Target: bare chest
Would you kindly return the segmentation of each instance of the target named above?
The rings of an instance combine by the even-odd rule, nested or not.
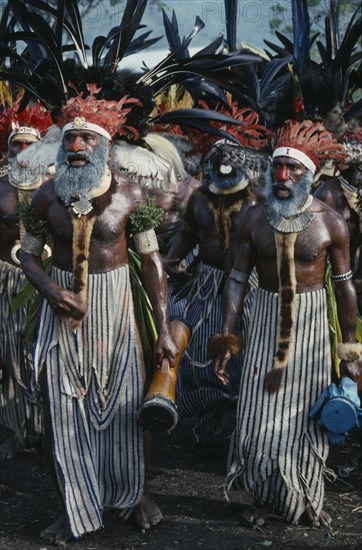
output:
[[[109,242],[117,240],[124,231],[126,225],[126,221],[129,215],[130,207],[126,202],[123,204],[118,201],[112,201],[103,211],[96,216],[96,220],[93,227],[92,234],[92,240],[96,240],[104,242]],[[73,226],[71,214],[71,208],[66,207],[56,198],[48,209],[47,218],[50,224],[54,240],[68,241],[72,241],[73,231]]]
[[[16,189],[11,186],[6,182],[2,181],[0,184],[0,215],[2,223],[16,223],[18,220],[19,211],[19,206],[18,193]]]
[[[230,232],[237,231],[240,214],[244,203],[243,201],[234,202],[236,204],[226,204],[221,200],[215,200],[212,202],[205,199],[200,200],[195,206],[194,215],[201,232],[208,234],[213,231],[219,234],[221,227],[228,227]]]
[[[330,239],[326,230],[317,222],[314,219],[311,224],[304,230],[298,233],[295,243],[294,252],[295,260],[304,263],[313,263],[325,252],[330,243]],[[275,231],[266,220],[257,226],[253,233],[253,244],[258,256],[266,261],[276,261]]]

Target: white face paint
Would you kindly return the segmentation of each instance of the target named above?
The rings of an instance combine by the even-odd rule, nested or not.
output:
[[[232,172],[232,166],[228,165],[221,164],[219,170],[221,174],[228,174]]]
[[[238,185],[242,180],[246,179],[246,173],[244,168],[245,160],[245,152],[243,148],[232,143],[227,142],[224,140],[218,145],[214,145],[210,152],[208,160],[208,166],[207,170],[213,184],[220,190],[230,190]]]

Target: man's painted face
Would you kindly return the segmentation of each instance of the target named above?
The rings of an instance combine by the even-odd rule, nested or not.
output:
[[[272,162],[272,174],[274,185],[274,195],[281,200],[289,198],[292,194],[292,189],[297,184],[300,179],[307,171],[306,167],[297,160],[286,157],[276,157]]]
[[[62,198],[65,204],[69,204],[76,198],[89,195],[91,191],[99,187],[105,172],[109,153],[109,143],[107,139],[95,132],[87,130],[70,130],[64,134],[62,147],[59,149],[57,157],[57,175],[55,179],[55,186],[57,195]]]
[[[70,130],[65,133],[63,139],[63,148],[67,155],[67,161],[70,166],[83,166],[90,161],[90,156],[99,145],[101,142],[101,136],[95,132],[87,130]]]
[[[227,143],[216,146],[214,151],[212,151],[209,159],[208,172],[215,186],[222,189],[227,189],[236,186],[242,179],[246,178],[246,172],[244,166],[246,156],[243,148],[237,145]]]
[[[312,186],[314,174],[298,161],[290,158],[281,156],[273,159],[271,168],[267,171],[266,178],[266,195],[269,206],[277,213],[285,217],[289,217],[296,214],[305,202]]]
[[[14,136],[10,143],[8,147],[8,157],[14,157],[33,143],[39,140],[29,140],[26,138],[22,138],[21,134],[18,135],[20,136]]]

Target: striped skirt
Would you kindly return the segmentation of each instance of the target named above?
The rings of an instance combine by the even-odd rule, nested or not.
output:
[[[238,398],[242,359],[242,353],[238,354],[231,359],[228,366],[228,372],[230,376],[229,383],[225,386],[219,382],[212,370],[211,360],[208,356],[208,340],[212,335],[221,331],[222,321],[222,295],[220,288],[223,281],[223,271],[201,263],[193,290],[184,313],[184,320],[192,329],[192,335],[179,370],[177,386],[177,403],[179,415],[183,417],[198,416],[215,409],[220,403],[236,403]],[[243,317],[238,326],[238,334],[243,337],[248,320],[252,295],[252,291],[250,291],[245,301],[245,309]]]
[[[26,283],[26,279],[22,269],[0,260],[0,355],[3,361],[2,378],[0,386],[0,424],[11,430],[14,434],[19,447],[23,446],[26,434],[33,435],[42,433],[42,418],[40,409],[37,404],[31,403],[26,392],[31,382],[31,347],[24,344],[23,339],[23,331],[25,327],[30,301],[27,302],[13,314],[10,309],[13,300]]]
[[[236,428],[231,441],[226,486],[237,485],[242,486],[258,500],[272,505],[275,511],[292,523],[296,523],[308,503],[317,518],[323,506],[325,462],[328,454],[327,438],[318,425],[308,418],[309,411],[330,382],[331,357],[325,289],[296,295],[296,317],[288,365],[285,370],[280,391],[275,395],[270,395],[264,388],[265,375],[272,369],[276,338],[278,295],[258,288],[255,293],[249,328],[249,336],[241,379]]]
[[[170,277],[168,280],[168,296],[169,316],[170,320],[177,319],[182,319],[188,300],[186,287],[188,286],[188,279],[185,280],[182,286],[182,290],[175,294],[175,281]],[[197,255],[198,247],[192,251],[188,253],[183,261],[185,270],[194,260]],[[178,295],[185,293],[185,295],[181,297]]]
[[[143,394],[144,379],[143,360],[139,336],[135,323],[128,265],[113,271],[89,276],[88,281],[90,301],[89,314],[75,334],[64,321],[54,315],[47,302],[43,302],[34,362],[37,373],[46,362],[55,459],[60,483],[64,490],[64,500],[73,536],[78,537],[102,526],[102,510],[106,507],[130,509],[138,503],[142,497],[144,480],[143,439],[137,417]],[[51,277],[63,288],[72,288],[72,274],[53,268]]]

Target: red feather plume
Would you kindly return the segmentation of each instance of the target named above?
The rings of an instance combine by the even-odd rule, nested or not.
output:
[[[87,87],[89,94],[84,100],[82,92],[75,97],[70,98],[64,106],[57,120],[57,124],[60,128],[72,121],[77,117],[83,117],[86,121],[100,126],[109,132],[112,137],[116,135],[133,135],[136,140],[138,137],[138,131],[133,127],[127,125],[127,115],[132,111],[132,105],[142,105],[138,99],[125,96],[118,100],[109,100],[99,99],[95,96],[99,90],[95,84],[88,84]]]
[[[310,120],[305,120],[301,122],[291,120],[287,120],[283,127],[277,130],[273,136],[272,140],[274,149],[281,147],[289,147],[297,149],[306,154],[314,163],[318,169],[328,160],[333,160],[339,163],[343,163],[345,156],[345,150],[343,145],[336,140],[330,132],[326,129],[322,123],[316,123]]]
[[[39,102],[33,105],[28,104],[26,108],[19,112],[19,108],[21,103],[22,94],[18,94],[16,100],[12,103],[10,95],[7,99],[7,103],[3,104],[0,115],[0,151],[3,152],[7,151],[8,147],[8,137],[10,133],[20,127],[25,126],[33,128],[39,131],[41,135],[45,134],[47,130],[53,123],[49,112],[45,110],[43,106]]]

